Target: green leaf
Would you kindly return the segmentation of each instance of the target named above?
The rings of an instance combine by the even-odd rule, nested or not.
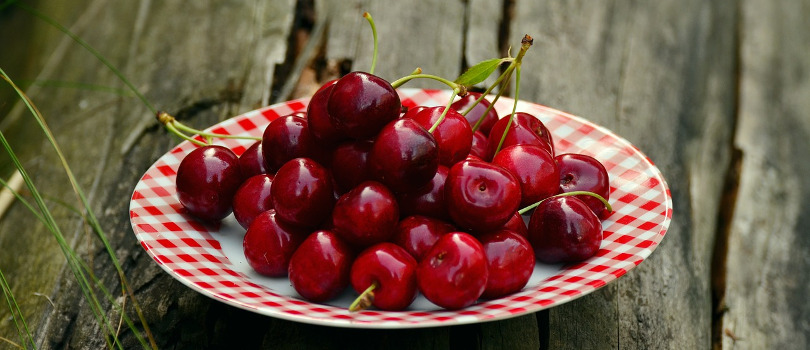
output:
[[[467,86],[471,86],[485,81],[497,68],[502,63],[507,61],[501,58],[496,58],[483,61],[471,67],[455,80],[455,83]]]

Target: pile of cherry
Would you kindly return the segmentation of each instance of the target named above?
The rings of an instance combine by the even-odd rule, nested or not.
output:
[[[481,298],[497,298],[521,290],[528,282],[536,261],[551,263],[581,261],[596,254],[602,239],[601,221],[610,211],[594,193],[607,200],[609,193],[608,176],[603,165],[590,156],[579,154],[556,154],[551,134],[539,119],[524,112],[501,118],[478,94],[470,93],[454,102],[451,108],[421,106],[404,109],[392,84],[370,73],[354,72],[324,85],[312,98],[307,110],[275,119],[266,128],[262,138],[239,157],[223,146],[209,145],[192,150],[180,164],[176,179],[178,199],[189,213],[204,222],[219,221],[232,213],[246,231],[243,244],[246,259],[255,271],[266,276],[288,276],[293,288],[305,299],[319,303],[335,297],[350,285],[361,295],[352,309],[374,306],[385,311],[407,309],[418,292],[434,304],[449,309],[465,308]],[[521,215],[531,213],[527,227]]]

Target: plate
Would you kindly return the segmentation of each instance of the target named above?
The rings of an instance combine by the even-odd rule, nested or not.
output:
[[[604,238],[598,253],[584,262],[568,265],[548,265],[538,263],[528,284],[522,291],[496,300],[483,300],[462,310],[450,311],[441,309],[420,296],[408,310],[395,312],[372,310],[350,313],[346,308],[357,294],[350,290],[326,304],[311,303],[300,298],[291,286],[287,278],[269,278],[258,275],[247,264],[242,249],[242,240],[245,230],[230,216],[214,227],[200,224],[185,213],[175,194],[176,171],[182,158],[196,147],[188,142],[183,142],[157,160],[137,183],[130,202],[130,219],[133,230],[143,249],[171,276],[194,290],[230,305],[273,317],[318,325],[358,328],[409,328],[454,325],[506,319],[552,307],[593,292],[628,272],[648,257],[664,238],[672,216],[671,194],[659,169],[635,146],[608,130],[578,117],[534,103],[519,101],[516,110],[530,113],[542,120],[554,136],[556,153],[576,152],[591,155],[603,163],[610,176],[610,200],[615,212],[602,222]],[[268,123],[275,118],[306,109],[308,98],[273,105],[229,119],[206,130],[214,133],[260,136]],[[445,105],[452,93],[444,90],[399,89],[403,105]],[[253,142],[244,140],[218,139],[217,143],[231,148],[240,155]],[[514,99],[501,98],[495,106],[500,116],[509,115]]]

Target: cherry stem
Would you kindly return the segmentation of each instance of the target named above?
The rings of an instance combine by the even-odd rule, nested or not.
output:
[[[606,199],[600,195],[593,192],[587,191],[572,191],[551,196],[544,199],[519,210],[518,214],[522,215],[531,210],[535,208],[541,204],[545,201],[549,199],[560,197],[572,196],[581,195],[588,195],[596,198],[601,201],[609,212],[613,212],[612,207]]]
[[[517,64],[515,71],[515,93],[513,106],[512,111],[507,122],[505,129],[494,152],[493,156],[499,152],[502,147],[508,133],[515,118],[514,117],[516,111],[519,95],[521,65]]]
[[[373,291],[378,287],[378,283],[375,281],[367,288],[353,301],[349,307],[349,311],[352,312],[360,311],[366,309],[371,306],[375,296]]]
[[[490,103],[490,104],[473,126],[472,129],[473,133],[477,131],[483,123],[485,114],[486,115],[494,108],[496,103],[506,90],[505,89],[508,82],[511,77],[512,71],[507,71],[499,77],[499,79],[495,82],[501,84],[501,87],[498,92]],[[495,83],[486,91],[481,95],[468,110],[468,111],[472,109],[476,105],[495,87]]]
[[[217,138],[236,139],[253,140],[258,141],[262,139],[261,137],[232,135],[212,133],[203,131],[189,127],[184,124],[180,122],[175,120],[172,124],[179,130],[185,132],[196,134],[208,138]]]
[[[375,70],[378,54],[378,39],[376,27],[374,21],[372,17],[368,12],[363,12],[363,16],[368,22],[371,28],[373,37],[373,53],[371,67],[369,73],[373,75]]]
[[[213,133],[201,131],[187,126],[178,121],[172,116],[165,112],[159,111],[156,115],[157,120],[171,133],[198,146],[205,146],[211,144],[213,138],[244,139],[257,141],[262,139],[260,137],[246,136],[230,135]],[[197,134],[203,137],[208,142],[203,142],[187,135],[188,134]]]
[[[450,109],[456,95],[460,93],[460,89],[454,89],[452,94],[447,104],[443,110],[441,115],[431,127],[428,131],[432,134],[434,133],[434,132],[443,121],[445,118]]]
[[[520,72],[522,64],[522,59],[533,43],[533,38],[526,33],[521,41],[521,48],[516,58],[509,66],[504,74],[508,74],[512,70],[516,71],[516,83],[514,101],[512,112],[498,144],[493,155],[499,152],[510,129],[514,118],[519,96],[520,76]]]
[[[411,74],[396,80],[393,82],[391,84],[394,89],[398,88],[407,82],[413,79],[420,78],[432,79],[441,82],[445,84],[453,90],[459,90],[458,94],[466,94],[466,88],[456,83],[444,78],[435,75],[427,74],[420,74]],[[418,70],[421,72],[421,69]]]

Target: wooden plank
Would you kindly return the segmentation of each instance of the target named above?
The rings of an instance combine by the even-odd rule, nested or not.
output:
[[[612,1],[598,7],[586,2],[552,1],[538,5],[517,1],[510,37],[514,43],[524,32],[534,35],[535,44],[525,65],[521,97],[580,115],[612,129],[638,146],[660,167],[672,190],[675,216],[666,238],[649,259],[614,284],[581,299],[549,311],[549,348],[709,348],[711,327],[709,269],[716,222],[712,217],[718,209],[723,170],[730,158],[728,125],[733,118],[734,92],[734,56],[727,53],[733,52],[735,22],[733,4],[692,1],[637,2],[633,1]]]
[[[461,73],[461,67],[463,35],[464,9],[462,2],[433,0],[420,2],[416,5],[410,2],[358,1],[334,3],[329,8],[331,15],[330,27],[327,37],[327,58],[334,60],[352,59],[352,70],[368,71],[371,65],[372,55],[372,34],[366,22],[361,16],[364,11],[371,13],[377,25],[379,44],[379,55],[375,74],[389,80],[394,80],[409,74],[417,67],[421,67],[424,73],[433,74],[453,79]],[[407,83],[405,87],[432,88],[447,88],[443,84],[428,80],[417,80]]]
[[[809,149],[810,121],[807,114],[810,109],[810,82],[806,73],[810,68],[810,25],[805,18],[810,8],[809,1],[778,2],[760,1],[742,1],[741,35],[744,39],[741,51],[741,75],[739,121],[735,143],[742,153],[738,194],[729,234],[725,299],[721,333],[723,348],[746,349],[780,348],[785,349],[805,349],[810,347],[810,308],[806,301],[810,284],[810,260],[807,253],[810,248],[810,237],[807,233],[810,189],[810,159],[806,156]]]
[[[85,13],[94,10],[86,30],[78,33],[129,77],[155,106],[176,113],[190,124],[204,127],[254,107],[269,87],[275,65],[283,59],[293,12],[293,1],[264,3],[254,2],[144,2],[120,4],[98,1],[85,6]],[[132,97],[79,89],[40,90],[32,97],[49,121],[95,209],[134,287],[140,289],[138,296],[161,347],[174,347],[178,344],[207,346],[229,339],[214,327],[222,319],[239,320],[220,328],[248,331],[270,321],[243,311],[234,315],[231,308],[222,308],[219,303],[190,290],[167,275],[139,247],[129,227],[127,205],[134,184],[149,165],[178,141],[158,128],[142,128],[154,123],[152,114]],[[3,247],[17,254],[3,254],[3,264],[11,258],[21,260],[11,282],[41,347],[103,348],[105,343],[95,321],[68,271],[63,271],[64,260],[47,232],[31,224],[33,218],[21,207],[15,205],[2,221]],[[120,87],[120,82],[84,49],[72,43],[48,79]],[[49,147],[39,141],[26,145],[42,155],[26,162],[42,191],[56,199],[73,202],[67,182]],[[78,226],[80,218],[56,204],[53,211],[68,230],[68,238],[98,264],[98,275],[114,291],[117,285],[115,273],[98,244]],[[7,317],[2,317],[2,335],[12,337],[16,332]],[[125,348],[137,347],[134,338],[128,333],[123,336]],[[27,246],[20,236],[42,242]],[[50,298],[55,305],[50,306],[46,297],[33,296],[34,291]],[[117,136],[136,129],[132,138]],[[49,14],[50,8],[44,4],[39,10]],[[131,147],[123,147],[127,139],[134,140]],[[250,336],[245,342],[255,341],[256,336]]]

